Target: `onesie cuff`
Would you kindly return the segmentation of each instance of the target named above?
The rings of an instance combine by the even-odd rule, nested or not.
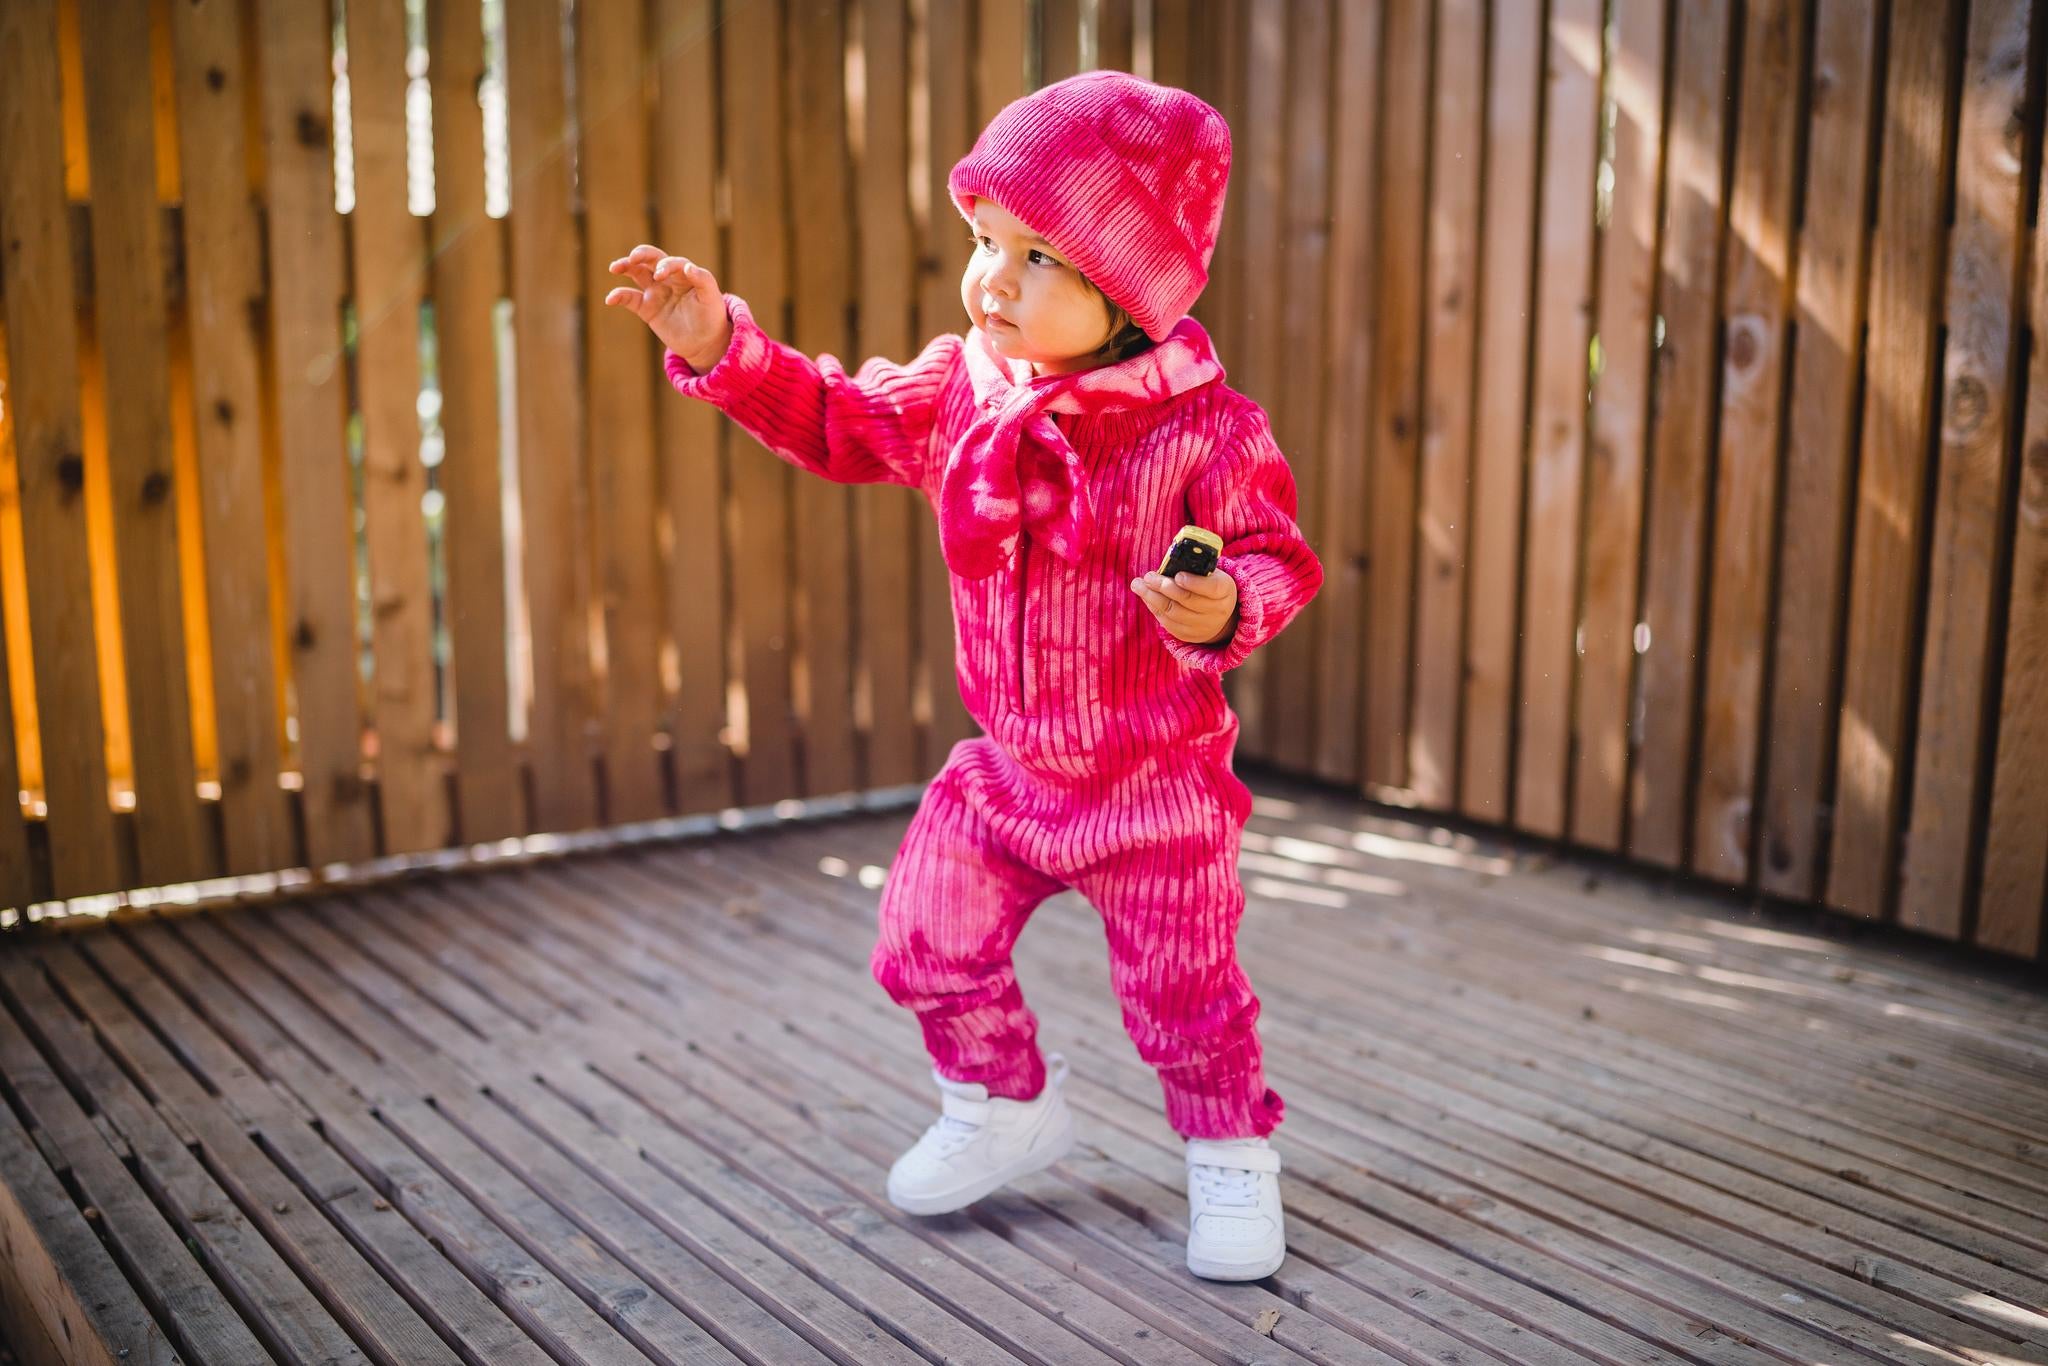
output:
[[[1219,559],[1218,568],[1230,575],[1238,588],[1237,625],[1232,636],[1223,644],[1198,644],[1184,641],[1175,636],[1156,615],[1148,613],[1160,638],[1170,652],[1185,666],[1201,672],[1221,674],[1243,662],[1263,639],[1264,601],[1250,567],[1245,560],[1225,556]]]
[[[699,375],[682,355],[664,347],[663,371],[673,388],[680,394],[723,406],[744,397],[761,383],[773,369],[770,340],[757,324],[744,300],[735,294],[723,294],[733,331],[726,353],[708,370]]]

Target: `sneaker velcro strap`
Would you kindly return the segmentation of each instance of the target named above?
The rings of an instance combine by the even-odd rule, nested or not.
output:
[[[1281,1161],[1278,1151],[1269,1147],[1253,1147],[1195,1139],[1187,1141],[1186,1160],[1191,1164],[1216,1166],[1230,1169],[1271,1173],[1281,1172]]]
[[[941,1108],[944,1115],[979,1125],[987,1123],[990,1115],[990,1101],[979,1101],[947,1092],[942,1094]]]

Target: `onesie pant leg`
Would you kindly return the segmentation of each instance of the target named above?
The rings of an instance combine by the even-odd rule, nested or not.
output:
[[[893,1000],[916,1013],[936,1069],[951,1080],[985,1083],[991,1096],[1030,1100],[1045,1084],[1045,1063],[1036,1043],[1037,1020],[1022,999],[1010,956],[1015,942],[1034,908],[1063,887],[1013,855],[996,829],[964,799],[950,770],[941,772],[927,788],[893,864],[880,901],[878,942],[871,959],[872,974]]]
[[[1246,902],[1237,867],[1243,816],[1221,799],[1196,798],[1175,810],[1168,800],[1159,823],[1178,832],[1171,840],[1138,842],[1095,863],[1072,884],[1103,916],[1114,984],[1127,1030],[1141,1057],[1159,1073],[1169,1124],[1183,1139],[1266,1136],[1282,1121],[1285,1104],[1263,1079],[1262,1050],[1256,1027],[1260,1004],[1238,962],[1235,940]]]

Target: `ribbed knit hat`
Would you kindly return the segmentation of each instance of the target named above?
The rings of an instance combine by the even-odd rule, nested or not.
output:
[[[1091,71],[1055,83],[1012,102],[996,115],[948,176],[955,207],[971,222],[976,198],[987,197],[1043,235],[1156,342],[1162,340],[1193,304],[1206,284],[1222,213],[1232,152],[1229,128],[1219,112],[1188,92],[1117,71]]]

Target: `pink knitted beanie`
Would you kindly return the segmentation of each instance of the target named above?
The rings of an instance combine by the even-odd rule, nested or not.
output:
[[[949,175],[949,190],[960,212],[971,221],[976,197],[990,198],[1049,240],[1156,342],[1162,340],[1193,304],[1206,284],[1222,213],[1231,157],[1230,132],[1221,114],[1195,95],[1118,71],[1092,71],[1057,82],[1011,103],[998,113]]]

